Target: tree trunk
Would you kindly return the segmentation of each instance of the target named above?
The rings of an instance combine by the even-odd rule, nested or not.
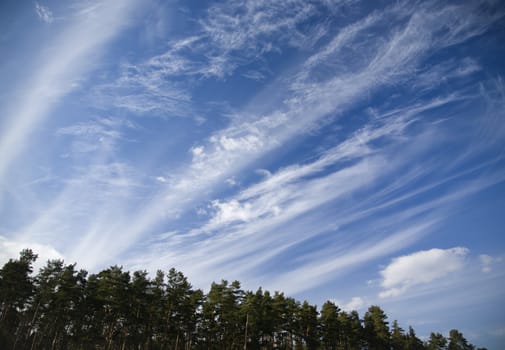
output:
[[[37,333],[34,333],[33,340],[31,345],[30,350],[34,350],[35,345],[37,336]]]
[[[21,331],[22,327],[21,325],[16,332],[16,335],[12,350],[15,350],[19,337],[20,329]]]
[[[55,335],[54,335],[51,347],[51,350],[54,350],[56,345],[58,332],[55,332]]]
[[[8,304],[4,304],[4,306],[3,306],[1,315],[0,320],[0,325],[6,317],[9,307]]]
[[[244,340],[244,350],[247,350],[247,345],[248,333],[247,335],[248,327],[248,314],[247,312],[246,317],[245,331]]]

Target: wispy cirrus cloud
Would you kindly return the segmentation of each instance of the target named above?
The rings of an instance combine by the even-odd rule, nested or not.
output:
[[[99,85],[94,88],[90,98],[91,103],[101,109],[107,109],[112,106],[132,112],[139,115],[148,115],[165,118],[174,117],[194,117],[196,112],[191,105],[192,99],[188,89],[184,85],[171,80],[173,72],[177,70],[176,68],[160,69],[149,62],[136,65],[123,64],[120,71],[119,76],[115,81]],[[172,62],[172,65],[177,66],[177,62]]]
[[[48,7],[44,6],[37,2],[35,2],[35,11],[40,20],[44,22],[49,24],[53,22],[54,21],[54,17],[52,12]]]
[[[63,162],[54,162],[60,166],[49,169],[41,167],[42,172],[36,167],[28,172],[22,171],[26,164],[38,162],[32,158],[37,137],[30,137],[45,124],[65,97],[80,86],[76,83],[95,68],[106,44],[118,35],[129,23],[129,16],[135,5],[129,1],[110,3],[99,1],[89,1],[74,8],[71,3],[70,21],[61,21],[64,28],[45,42],[44,50],[36,51],[37,65],[29,66],[17,84],[21,88],[11,91],[9,101],[2,109],[2,128],[0,134],[0,210],[8,219],[11,205],[17,203],[26,209],[4,222],[2,232],[9,242],[17,242],[14,247],[29,246],[40,249],[43,259],[66,257],[73,259],[67,248],[82,235],[68,235],[79,226],[83,229],[89,224],[89,218],[101,216],[95,210],[103,209],[105,198],[111,191],[97,192],[95,184],[104,189],[119,186],[117,196],[124,198],[124,182],[110,183],[104,178],[109,175],[117,179],[118,167],[111,166],[112,172],[97,171],[96,164],[107,160],[95,160],[85,172],[83,168],[74,172],[63,169]],[[79,136],[80,141],[74,140],[72,152],[97,150],[101,140],[103,146],[119,136],[103,120],[100,127],[86,123],[60,129],[60,134]],[[66,151],[59,149],[54,158],[59,159]],[[49,153],[48,147],[38,147]],[[38,197],[32,194],[38,190]],[[53,132],[48,138],[55,137]],[[93,144],[92,138],[99,143]]]
[[[503,261],[502,257],[494,257],[487,254],[480,254],[479,258],[481,265],[481,271],[484,273],[488,273],[492,272],[494,266],[502,262]]]
[[[190,35],[170,42],[166,51],[134,64],[124,64],[115,83],[99,86],[93,95],[94,103],[104,106],[112,104],[139,114],[154,114],[165,117],[178,116],[195,116],[203,113],[194,109],[194,102],[189,91],[203,80],[214,77],[223,78],[232,74],[240,67],[247,68],[243,75],[255,80],[263,80],[268,69],[261,65],[258,70],[248,66],[254,62],[263,62],[266,54],[280,51],[280,47],[287,45],[299,49],[309,42],[313,45],[322,37],[332,36],[332,32],[320,27],[311,29],[310,19],[328,10],[329,2],[289,0],[275,3],[251,1],[242,1],[231,4],[213,4],[198,23],[201,28]],[[382,11],[377,11],[339,30],[328,43],[317,45],[321,48],[306,60],[296,79],[292,82],[291,89],[306,97],[301,99],[295,95],[290,98],[291,103],[298,101],[305,103],[308,97],[333,91],[340,86],[352,86],[356,83],[353,71],[362,75],[361,81],[366,82],[366,86],[355,86],[360,90],[374,87],[369,84],[392,83],[413,72],[416,63],[432,50],[456,44],[480,34],[501,17],[504,13],[474,9],[467,5],[439,7],[432,3],[427,3],[414,8],[401,2]],[[472,74],[478,67],[467,60],[464,69],[457,61],[452,67],[453,72],[439,71],[437,77],[444,75],[448,80],[451,75]],[[391,39],[386,44],[367,33],[389,24]],[[467,13],[475,10],[475,15],[460,24],[454,13]],[[426,79],[437,80],[433,74],[424,74],[425,80],[414,84],[427,84]],[[450,34],[438,35],[442,28],[442,23],[451,29]],[[348,2],[331,3],[332,11],[341,6],[349,6]],[[391,22],[400,24],[407,19],[406,27],[391,26]],[[352,99],[354,89],[345,89],[341,94],[348,90],[348,97]],[[335,78],[329,80],[321,79],[324,75]],[[324,74],[329,69],[332,74]]]
[[[301,72],[285,87],[294,93],[278,109],[258,117],[250,116],[246,120],[234,121],[229,128],[217,132],[204,144],[188,169],[180,173],[181,180],[170,183],[168,196],[153,202],[142,218],[147,219],[140,226],[147,227],[148,223],[156,221],[154,213],[156,207],[169,207],[179,199],[178,193],[186,193],[184,200],[178,200],[179,208],[191,208],[191,203],[207,197],[210,193],[202,196],[203,190],[230,176],[231,172],[236,173],[266,152],[273,150],[295,135],[303,134],[312,123],[318,123],[331,112],[340,115],[342,111],[356,103],[368,92],[380,86],[400,83],[432,51],[479,34],[482,29],[474,29],[474,22],[470,21],[468,30],[463,32],[458,22],[451,23],[449,10],[430,9],[428,5],[423,5],[419,14],[414,14],[412,9],[405,12],[403,8],[393,7],[381,13],[375,13],[343,31],[346,37],[331,42],[331,47],[309,58],[301,68]],[[192,249],[194,256],[205,256],[204,252],[221,252],[215,263],[227,266],[225,261],[232,261],[237,255],[225,253],[218,247],[225,243],[233,245],[242,238],[264,229],[270,236],[273,229],[289,222],[286,207],[288,202],[297,203],[298,212],[289,218],[308,213],[333,197],[324,194],[312,203],[310,191],[297,193],[298,186],[311,184],[324,191],[323,180],[303,181],[305,176],[313,176],[338,160],[348,160],[357,155],[383,154],[387,149],[374,149],[367,144],[368,138],[382,140],[388,136],[400,139],[405,136],[403,129],[416,119],[405,118],[454,101],[468,99],[463,95],[454,95],[430,101],[421,100],[408,109],[388,111],[386,115],[402,115],[404,119],[389,119],[383,128],[363,129],[356,138],[343,142],[331,161],[322,157],[320,161],[306,166],[294,166],[295,171],[281,171],[262,183],[245,190],[236,198],[214,201],[210,208],[216,211],[208,225],[193,233],[220,228],[225,233],[217,234],[215,242],[210,239]],[[363,40],[363,34],[374,25],[385,22],[392,18],[401,18],[387,41],[375,41],[368,56],[362,56],[353,72],[337,72],[326,79],[314,80],[316,63],[333,62],[339,51],[339,45],[350,45]],[[265,235],[257,235],[256,239],[245,239],[249,243],[230,250],[246,256],[266,247]],[[185,239],[186,233],[171,233],[167,248],[172,251],[167,257],[168,261],[176,261],[177,253],[174,244],[190,243],[193,239],[191,234]],[[417,235],[398,233],[399,237],[411,237],[400,244],[392,244],[379,253],[376,249],[368,257],[372,259],[409,244]],[[449,28],[454,27],[458,33],[446,40],[438,40],[434,34],[439,29],[438,23],[446,23]],[[417,233],[426,234],[432,226],[419,223]],[[354,176],[347,188],[352,194],[352,183],[359,183],[359,177]],[[328,175],[327,183],[335,184],[339,182]],[[279,240],[292,240],[292,236],[279,236]],[[413,208],[412,213],[420,213],[427,209]],[[482,188],[497,182],[482,182]],[[214,264],[207,259],[204,264],[209,267]],[[424,177],[415,175],[413,181]],[[274,185],[281,189],[273,192]],[[276,254],[277,250],[271,250],[269,254]],[[279,180],[284,176],[288,177],[286,181]],[[293,177],[293,182],[289,183],[289,176]],[[429,144],[432,140],[418,144]],[[399,226],[396,232],[403,232]],[[316,262],[311,269],[317,269]],[[254,196],[262,191],[262,196]]]
[[[88,12],[78,15],[68,29],[55,37],[46,52],[40,54],[40,64],[25,82],[27,88],[21,91],[27,91],[11,101],[4,111],[6,117],[0,143],[0,152],[2,156],[0,162],[0,179],[3,179],[8,167],[25,147],[27,138],[40,123],[44,120],[60,99],[73,89],[73,82],[86,72],[93,68],[93,61],[89,59],[92,52],[96,57],[103,45],[115,37],[118,33],[128,22],[128,15],[133,7],[132,3],[128,1],[123,1],[112,4],[98,1],[89,5],[92,9]]]
[[[167,238],[158,242],[156,256],[163,255],[165,260],[181,265],[198,280],[204,279],[213,271],[239,276],[248,275],[258,283],[295,293],[335,278],[337,271],[343,271],[401,249],[433,231],[438,223],[449,213],[442,208],[450,208],[468,196],[503,180],[503,174],[453,188],[451,193],[411,204],[413,199],[425,196],[436,187],[429,186],[411,191],[412,185],[430,174],[437,168],[436,163],[422,171],[415,170],[378,192],[362,196],[365,188],[374,188],[374,184],[397,172],[417,155],[407,152],[403,153],[404,158],[381,159],[379,155],[397,157],[395,147],[406,149],[406,144],[429,144],[436,148],[437,144],[433,138],[415,140],[405,136],[410,123],[429,111],[429,102],[424,108],[415,107],[392,114],[395,118],[368,125],[340,144],[323,153],[319,158],[310,163],[288,167],[269,174],[267,178],[250,186],[232,198],[211,202],[209,223],[189,232],[171,233]],[[252,271],[261,271],[273,259],[281,259],[295,253],[302,266],[291,270],[289,259],[285,264],[276,263],[279,269],[289,268],[283,272],[277,271],[271,281],[263,271],[260,278]],[[315,237],[322,237],[335,230],[331,243],[314,256],[298,251],[299,247]],[[402,206],[401,214],[387,215],[387,209]],[[390,139],[390,149],[384,147],[384,139]],[[438,101],[431,104],[431,108],[444,106]],[[301,284],[304,275],[311,280]],[[349,251],[348,247],[357,245],[358,249]],[[381,148],[373,147],[381,139]],[[370,235],[363,236],[364,232],[378,232]],[[333,173],[327,171],[339,165]],[[382,239],[380,232],[388,232]],[[355,196],[360,199],[356,201],[349,199]],[[354,225],[359,227],[351,229],[345,228]],[[365,228],[358,223],[367,222]],[[414,152],[426,152],[422,148]],[[367,158],[368,162],[358,163]],[[360,244],[364,240],[369,244]],[[191,253],[187,253],[188,245]]]
[[[104,154],[113,152],[118,143],[125,140],[124,129],[133,129],[136,127],[132,121],[115,118],[108,118],[102,117],[68,126],[62,127],[55,132],[59,136],[72,138],[71,145],[72,152],[82,157],[82,153],[87,153],[99,151]],[[65,157],[70,154],[62,154]]]
[[[302,30],[298,27],[322,10],[310,2],[290,0],[273,3],[262,1],[241,1],[228,4],[213,4],[206,12],[204,18],[198,21],[199,29],[190,36],[170,41],[166,51],[148,58],[136,64],[124,64],[114,84],[104,84],[96,88],[92,97],[94,102],[102,106],[113,105],[139,114],[154,113],[164,117],[183,116],[195,116],[198,112],[192,104],[191,88],[203,79],[214,78],[221,79],[231,75],[239,67],[246,66],[255,61],[262,61],[265,54],[280,51],[281,44],[299,48],[314,44],[314,34],[321,36],[325,34],[323,28],[306,28]],[[263,80],[269,69],[262,67],[257,70],[250,68],[243,75],[251,79]]]

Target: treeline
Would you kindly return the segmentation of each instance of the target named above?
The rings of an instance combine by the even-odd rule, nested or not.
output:
[[[38,274],[33,274],[33,263],[37,257],[31,250],[23,250],[18,259],[11,259],[0,269],[0,349],[108,349],[181,349],[333,349],[352,350],[356,349],[461,350],[475,349],[458,330],[452,330],[446,339],[441,333],[432,333],[427,341],[422,343],[411,326],[405,332],[395,320],[390,327],[385,313],[379,306],[371,306],[361,319],[357,311],[345,312],[328,300],[320,310],[306,301],[302,303],[279,292],[271,293],[260,288],[255,292],[242,290],[239,281],[213,283],[207,295],[198,289],[194,289],[182,273],[173,269],[165,273],[160,270],[152,280],[145,271],[136,271],[132,274],[115,265],[91,276],[85,270],[76,270],[75,264],[66,265],[60,260],[48,261]]]

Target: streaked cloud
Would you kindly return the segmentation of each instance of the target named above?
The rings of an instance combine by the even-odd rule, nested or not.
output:
[[[37,2],[35,2],[35,9],[36,13],[40,20],[46,23],[51,23],[54,21],[54,17],[52,12],[48,7],[44,6]]]
[[[481,271],[484,273],[488,273],[492,272],[493,268],[496,264],[500,263],[504,260],[500,257],[495,257],[485,254],[479,255],[479,259],[481,264]]]
[[[96,118],[98,119],[77,123],[78,124],[63,127],[57,130],[56,134],[61,137],[72,137],[72,152],[81,157],[83,153],[86,153],[99,151],[104,153],[108,152],[112,152],[119,142],[125,140],[124,129],[134,129],[135,125],[131,121],[114,118]],[[62,154],[66,156],[69,154]]]
[[[89,11],[78,15],[68,29],[54,38],[49,46],[50,50],[40,53],[39,64],[36,71],[26,75],[30,77],[25,83],[24,93],[11,100],[5,112],[4,130],[1,134],[0,149],[2,156],[0,162],[0,180],[4,177],[6,171],[10,164],[25,148],[29,136],[38,125],[44,120],[60,99],[72,90],[74,81],[93,68],[90,56],[97,57],[100,49],[118,33],[127,23],[127,15],[134,5],[128,1],[123,1],[112,3],[98,1],[90,5]]]

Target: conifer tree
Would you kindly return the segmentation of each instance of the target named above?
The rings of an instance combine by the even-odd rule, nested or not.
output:
[[[388,350],[390,346],[390,337],[387,319],[385,312],[378,306],[374,305],[370,306],[364,317],[364,333],[366,341],[370,350]]]
[[[19,259],[14,260],[10,259],[0,270],[0,348],[11,348],[15,346],[19,340],[26,325],[26,319],[22,313],[26,310],[29,302],[34,292],[33,280],[31,274],[33,271],[33,263],[37,260],[37,256],[31,249],[25,249],[20,252]]]

